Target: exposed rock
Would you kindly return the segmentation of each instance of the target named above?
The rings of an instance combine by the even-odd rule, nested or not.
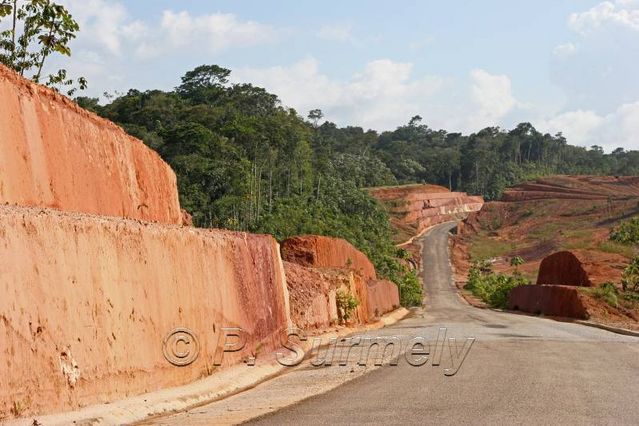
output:
[[[282,256],[284,261],[295,263],[303,266],[325,268],[346,268],[351,269],[361,276],[366,280],[372,279],[376,279],[376,273],[373,265],[365,254],[358,250],[348,242],[342,239],[319,236],[307,235],[295,237],[285,240],[282,244]]]
[[[400,307],[399,294],[399,289],[394,283],[387,280],[373,280],[368,282],[368,313],[371,318],[378,318],[384,314],[392,311]]]
[[[404,242],[432,226],[443,222],[462,219],[472,212],[480,210],[483,204],[482,197],[468,195],[462,192],[451,192],[446,188],[435,185],[420,184],[394,187],[383,187],[369,189],[370,194],[385,205],[391,216],[391,221],[397,231],[396,242]]]
[[[137,221],[22,207],[0,206],[0,274],[3,290],[0,300],[0,381],[0,412],[8,412],[12,402],[27,394],[34,396],[29,412],[42,413],[64,410],[191,382],[211,373],[221,327],[241,327],[246,333],[246,347],[242,351],[225,354],[222,366],[234,364],[258,350],[264,353],[281,348],[282,334],[287,326],[284,280],[276,241],[271,236],[216,230],[203,230],[145,223]],[[200,343],[200,354],[193,364],[179,368],[170,365],[162,354],[162,340],[176,327],[187,327],[195,333]]]
[[[581,250],[576,250],[572,251],[560,251],[544,258],[541,263],[537,280],[537,284],[549,284],[566,285],[590,287],[598,286],[607,281],[620,282],[623,265],[623,259],[621,256],[607,253],[598,253]]]
[[[70,100],[52,90],[28,81],[0,64],[0,203],[5,203],[114,216],[173,224],[182,224],[175,174],[159,155],[112,123],[82,109]]]
[[[60,368],[62,373],[67,380],[68,384],[72,389],[74,387],[81,375],[79,367],[76,361],[72,356],[70,346],[67,349],[61,352],[60,357]]]
[[[551,316],[584,319],[588,319],[588,313],[581,299],[577,288],[569,286],[551,285],[527,285],[514,288],[509,294],[508,308],[514,310],[535,314],[542,314],[547,316]]]
[[[292,324],[303,330],[327,328],[338,323],[338,317],[336,299],[336,291],[341,287],[350,288],[350,271],[335,269],[324,269],[305,267],[289,262],[284,262],[286,274],[286,279],[290,297],[291,314]]]
[[[639,197],[639,177],[633,176],[627,177],[605,176],[551,176],[537,179],[536,181],[520,184],[505,190],[502,197],[502,201],[520,201],[544,199],[570,199],[593,200],[620,199],[631,197]]]

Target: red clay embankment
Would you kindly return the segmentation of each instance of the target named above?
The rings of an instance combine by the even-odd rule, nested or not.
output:
[[[565,317],[569,318],[586,319],[589,317],[586,307],[583,303],[577,288],[573,286],[551,285],[527,285],[514,288],[510,293],[508,304],[509,309],[535,314],[542,314],[548,316]]]
[[[344,240],[311,236],[289,240],[284,248],[285,258],[305,266],[287,265],[291,277],[288,287],[278,245],[271,236],[216,230],[195,229],[178,226],[189,219],[180,210],[174,172],[157,154],[113,124],[83,110],[63,96],[27,81],[0,65],[0,288],[0,419],[68,410],[189,383],[215,372],[214,357],[220,350],[221,327],[238,327],[244,331],[245,349],[225,355],[220,367],[238,363],[252,355],[266,354],[280,348],[292,315],[299,326],[323,328],[334,323],[338,308],[335,298],[336,290],[343,287],[360,300],[354,318],[360,324],[400,304],[395,290],[377,282],[375,269],[366,256]],[[163,354],[163,339],[178,326],[192,330],[199,340],[199,353],[194,362],[181,368],[170,364]],[[195,347],[178,341],[177,353]],[[369,301],[369,285],[374,287]]]
[[[284,241],[281,248],[283,260],[304,266],[320,268],[346,268],[351,269],[366,279],[376,279],[376,272],[374,266],[365,254],[358,250],[346,240],[322,236],[306,235],[290,238]]]
[[[606,254],[609,259],[603,259],[602,254],[584,250],[573,250],[571,251],[562,251],[554,253],[544,258],[541,263],[537,280],[537,284],[549,284],[570,285],[588,287],[594,287],[599,286],[605,282],[621,282],[622,270],[617,264],[624,259],[620,255]],[[612,261],[611,258],[617,261],[617,262]]]
[[[399,289],[394,283],[387,280],[371,280],[368,284],[368,304],[367,308],[370,316],[379,317],[384,314],[393,310],[399,308]]]
[[[282,255],[285,262],[287,282],[291,295],[292,322],[302,329],[304,324],[316,328],[325,328],[335,323],[337,313],[334,309],[337,291],[344,291],[353,295],[358,301],[353,321],[361,324],[373,321],[376,318],[399,307],[399,293],[396,284],[383,280],[377,280],[375,268],[366,255],[358,250],[345,240],[327,237],[307,235],[287,239],[282,244]]]
[[[156,153],[112,123],[80,108],[73,102],[52,90],[27,81],[0,64],[0,203],[54,208],[61,210],[115,216],[180,225],[182,221],[174,172]]]
[[[598,200],[632,198],[639,197],[639,176],[593,176],[583,175],[579,176],[563,175],[555,175],[520,184],[505,190],[501,200],[509,202],[548,199]]]
[[[30,208],[1,206],[0,211],[0,277],[3,295],[0,299],[0,383],[0,413],[7,413],[21,406],[22,414],[55,412],[192,382],[214,372],[213,360],[221,327],[240,327],[248,334],[245,350],[226,354],[222,365],[230,365],[253,353],[279,349],[282,335],[288,323],[284,279],[276,242],[271,236],[165,226],[120,219],[67,213]],[[200,342],[199,356],[193,364],[179,368],[168,363],[162,352],[163,338],[176,327],[186,327],[194,331]]]
[[[426,229],[437,224],[453,220],[459,220],[464,218],[471,212],[479,211],[483,205],[483,198],[478,196],[471,196],[462,192],[451,192],[446,188],[436,185],[417,184],[394,187],[369,188],[369,193],[386,207],[391,216],[391,222],[397,233],[395,239],[398,243],[406,241],[410,238],[421,233]]]

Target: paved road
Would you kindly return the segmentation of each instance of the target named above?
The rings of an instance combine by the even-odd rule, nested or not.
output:
[[[411,366],[401,358],[398,367],[385,366],[372,370],[359,370],[355,367],[306,368],[292,372],[237,396],[174,418],[163,424],[194,423],[207,424],[246,420],[260,414],[269,413],[252,421],[256,424],[626,424],[639,424],[639,338],[618,335],[603,330],[545,319],[478,309],[463,303],[453,288],[447,245],[448,232],[452,225],[446,224],[435,228],[423,238],[424,256],[425,307],[409,318],[377,333],[388,335],[401,335],[405,339],[422,336],[432,343],[429,362],[419,367]],[[445,377],[443,369],[454,365],[447,350],[443,352],[441,364],[433,367],[432,362],[437,357],[433,347],[440,327],[447,327],[448,337],[456,337],[459,351],[466,337],[476,338],[457,374]],[[285,400],[302,401],[281,410]],[[243,414],[235,417],[226,415],[235,411]],[[319,396],[311,396],[321,390],[329,390]]]

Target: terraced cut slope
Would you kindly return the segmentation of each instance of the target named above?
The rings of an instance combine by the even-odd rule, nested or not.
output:
[[[506,190],[501,201],[486,203],[480,212],[471,214],[460,226],[458,234],[453,241],[453,260],[456,270],[455,280],[460,288],[464,285],[472,261],[489,259],[496,272],[513,273],[516,267],[509,266],[511,259],[518,255],[525,262],[516,268],[533,283],[577,285],[590,287],[577,289],[587,308],[589,317],[605,323],[621,325],[630,328],[638,328],[639,310],[637,303],[620,299],[617,308],[593,295],[602,284],[611,282],[621,289],[621,275],[633,257],[639,254],[637,247],[619,244],[609,240],[610,231],[622,221],[639,214],[639,177],[585,176],[553,176],[522,184]],[[570,252],[545,262],[552,267],[547,274],[537,277],[543,259],[560,251]],[[579,271],[582,276],[571,279],[565,276],[565,270]]]
[[[44,207],[67,211],[115,216],[167,224],[182,224],[183,218],[179,203],[175,172],[154,151],[146,147],[143,142],[128,135],[119,126],[81,108],[69,99],[50,89],[28,81],[0,64],[0,203],[37,207]]]
[[[470,196],[463,192],[452,192],[442,186],[425,184],[415,184],[402,186],[370,188],[368,192],[385,206],[391,217],[391,222],[395,231],[394,240],[398,243],[403,243],[434,225],[453,220],[460,220],[466,217],[468,213],[480,210],[483,204],[483,198],[478,196]]]
[[[254,356],[265,360],[280,348],[289,326],[323,328],[372,322],[399,305],[397,285],[376,278],[376,270],[367,256],[342,239],[309,236],[285,242],[287,259],[300,265],[283,264],[279,245],[272,236],[183,226],[188,221],[180,208],[174,171],[156,153],[112,123],[84,110],[57,92],[35,84],[0,65],[0,283],[4,291],[0,303],[0,423],[18,416],[38,424],[31,416],[76,409],[190,383]],[[244,346],[221,359],[216,357],[224,348],[223,327],[240,327]],[[315,268],[337,268],[338,272],[323,273]],[[349,312],[356,297],[356,313]]]

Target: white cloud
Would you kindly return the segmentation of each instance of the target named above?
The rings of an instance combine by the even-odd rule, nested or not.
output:
[[[366,128],[388,129],[406,122],[415,114],[424,114],[424,105],[444,86],[444,80],[436,76],[427,76],[413,77],[413,64],[396,62],[386,59],[375,60],[366,64],[362,72],[354,74],[349,81],[342,82],[333,80],[320,72],[318,60],[312,58],[307,58],[288,67],[281,66],[262,69],[256,68],[248,68],[236,70],[233,75],[235,81],[243,81],[266,87],[270,91],[279,95],[284,104],[296,108],[301,115],[314,108],[321,108],[328,119],[343,125],[359,125]]]
[[[59,0],[70,12],[80,25],[78,37],[71,42],[72,58],[53,56],[45,68],[49,71],[62,67],[68,69],[71,77],[85,76],[89,82],[89,90],[85,93],[95,97],[106,91],[124,91],[130,87],[140,87],[149,82],[133,70],[137,67],[148,67],[152,59],[163,60],[166,56],[175,62],[175,55],[216,53],[231,48],[241,48],[271,43],[280,33],[269,26],[249,20],[243,20],[233,14],[219,13],[196,15],[184,11],[176,12],[166,9],[158,20],[147,22],[133,18],[122,1],[95,0]],[[154,81],[162,80],[156,75]]]
[[[482,69],[474,69],[470,74],[472,83],[471,88],[471,99],[477,108],[474,113],[469,119],[471,126],[478,128],[484,127],[490,125],[498,125],[503,117],[517,106],[517,102],[512,94],[510,77],[503,75],[493,75]]]
[[[627,149],[639,149],[639,89],[635,77],[639,71],[639,64],[636,59],[639,52],[637,35],[639,31],[639,0],[603,1],[586,11],[573,13],[569,16],[568,27],[577,33],[579,47],[572,42],[557,46],[553,51],[553,79],[564,89],[567,96],[567,111],[548,118],[538,120],[534,123],[540,130],[552,133],[563,132],[569,143],[588,147],[594,145],[602,146],[607,152],[621,146]]]
[[[494,75],[479,69],[471,72],[469,81],[457,81],[433,75],[416,75],[413,64],[383,59],[368,62],[361,71],[355,73],[346,81],[331,79],[321,71],[319,62],[311,57],[287,66],[264,68],[247,68],[235,70],[232,76],[234,81],[249,82],[263,87],[279,96],[284,105],[295,108],[302,115],[314,108],[322,109],[327,119],[341,125],[355,125],[378,130],[389,130],[406,123],[413,116],[419,114],[430,127],[469,132],[493,125],[503,125],[504,118],[521,104],[512,96],[510,78],[504,75]]]
[[[566,112],[546,120],[539,120],[534,123],[539,130],[551,133],[562,132],[567,139],[569,143],[588,147],[594,145],[603,146],[608,152],[618,147],[623,147],[627,149],[639,149],[639,101],[631,103],[624,104],[609,114],[601,115],[589,110],[579,110]]]
[[[217,13],[206,15],[192,16],[188,11],[176,12],[168,10],[163,13],[160,27],[163,35],[171,47],[198,50],[204,49],[210,52],[215,52],[234,47],[245,47],[263,44],[273,41],[276,37],[276,32],[272,27],[252,21],[242,21],[233,14],[223,13]]]
[[[538,123],[539,130],[553,134],[560,132],[573,144],[584,145],[588,143],[589,137],[594,130],[601,126],[605,119],[592,111],[577,110],[563,113],[556,116],[548,120],[544,120]]]
[[[60,0],[60,3],[64,5],[68,9],[79,24],[82,37],[81,42],[84,46],[89,45],[98,46],[107,50],[110,54],[119,55],[121,52],[122,37],[123,27],[129,18],[125,8],[120,2],[110,2],[103,0]]]
[[[621,27],[630,29],[634,31],[639,31],[639,1],[620,0],[613,2],[609,1],[605,1],[584,12],[576,13],[572,13],[569,17],[568,24],[571,29],[583,35],[587,34],[609,25]]]
[[[81,26],[81,37],[73,42],[81,49],[104,50],[104,54],[119,56],[132,51],[143,59],[158,55],[187,50],[213,52],[218,52],[229,48],[254,46],[272,42],[277,37],[277,31],[269,26],[252,21],[239,19],[236,15],[228,13],[218,13],[194,15],[186,11],[175,12],[171,10],[165,10],[159,22],[151,24],[132,19],[122,2],[101,0],[61,0]]]
[[[627,149],[632,149],[639,150],[639,101],[622,105],[613,113],[606,116],[605,127],[601,129],[601,144],[611,149],[621,146]]]
[[[603,115],[615,110],[620,105],[632,103],[639,98],[639,87],[636,83],[636,76],[639,72],[639,0],[619,0],[602,2],[587,10],[570,14],[567,25],[574,31],[576,39],[556,47],[551,58],[551,78],[566,94],[566,104],[563,108],[568,111],[591,110]]]
[[[552,51],[555,56],[564,57],[572,55],[576,53],[577,49],[576,45],[571,42],[566,43],[562,44],[556,46]]]
[[[352,32],[352,29],[350,25],[344,25],[335,24],[331,25],[326,25],[320,28],[316,34],[317,37],[321,39],[330,41],[347,42],[352,42],[354,39]]]

